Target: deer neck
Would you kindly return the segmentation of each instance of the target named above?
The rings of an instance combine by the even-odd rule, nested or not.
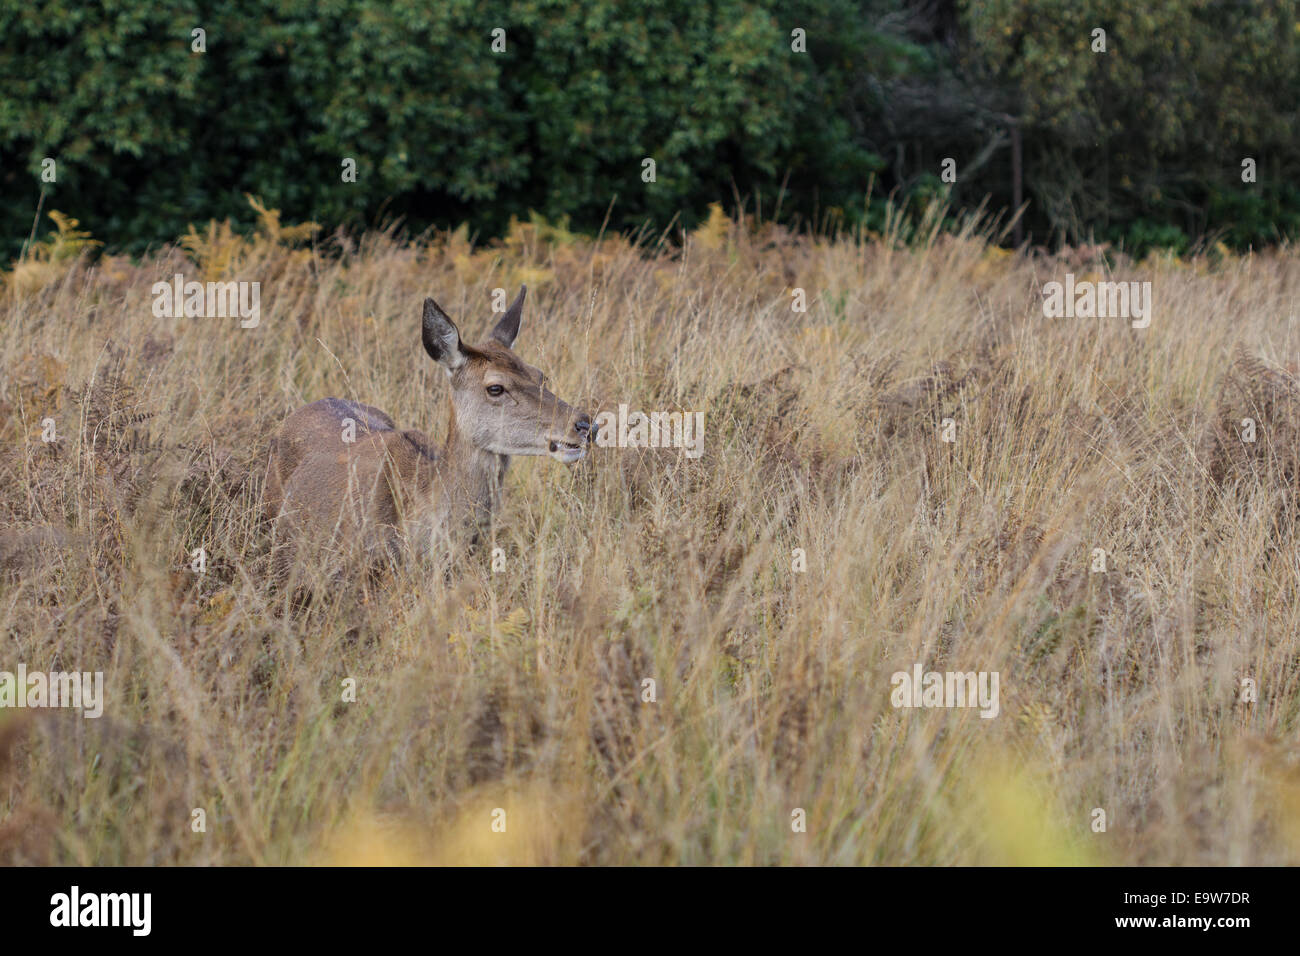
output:
[[[462,521],[472,524],[477,531],[482,532],[490,525],[492,515],[500,505],[502,488],[509,463],[509,456],[492,453],[476,446],[459,426],[454,408],[449,411],[448,430],[442,457],[444,491],[459,509],[464,509],[458,516]]]

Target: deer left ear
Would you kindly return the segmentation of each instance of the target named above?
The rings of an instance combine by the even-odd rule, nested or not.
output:
[[[512,348],[520,330],[523,304],[526,293],[526,286],[521,285],[520,292],[505,314],[497,324],[490,337],[507,348]]]
[[[431,358],[445,366],[449,371],[457,369],[467,361],[460,345],[460,338],[456,326],[432,298],[426,298],[423,308],[422,323],[422,338],[424,346]]]

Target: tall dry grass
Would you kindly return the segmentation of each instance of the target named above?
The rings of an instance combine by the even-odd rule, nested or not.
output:
[[[1116,277],[1152,280],[1156,312],[1148,330],[1119,319],[1043,319],[1041,283],[1100,265],[999,252],[974,228],[957,235],[821,240],[717,217],[678,248],[580,239],[535,222],[496,246],[473,247],[463,231],[412,244],[382,234],[305,246],[266,212],[261,235],[247,241],[216,225],[141,263],[82,256],[76,236],[17,267],[1,294],[0,669],[103,670],[108,704],[98,721],[66,711],[0,713],[0,858],[96,864],[274,864],[308,862],[770,863],[1294,863],[1300,860],[1300,660],[1296,523],[1300,421],[1296,252],[1117,264]],[[531,286],[518,352],[550,375],[556,394],[585,409],[705,410],[705,455],[694,461],[673,450],[601,449],[571,470],[540,458],[513,463],[493,542],[508,558],[496,574],[486,550],[459,556],[452,584],[413,565],[385,578],[377,595],[341,587],[295,615],[267,578],[268,531],[259,518],[262,455],[280,418],[323,395],[359,398],[439,438],[445,430],[446,382],[419,348],[419,302],[432,293],[474,341],[489,329],[491,289]],[[261,326],[243,331],[237,319],[155,319],[149,287],[174,275],[262,282]],[[927,670],[999,671],[1002,713],[892,708],[890,675],[920,661]],[[1257,442],[1240,441],[1240,419],[1258,421]],[[807,314],[792,312],[792,288],[807,290]],[[208,552],[204,575],[188,570],[197,547]],[[1258,701],[1242,702],[1242,678],[1257,682]],[[44,418],[56,420],[58,441],[40,441]],[[1092,574],[1093,549],[1105,549],[1107,571]],[[657,702],[642,702],[643,679],[656,680]],[[940,441],[942,419],[955,421],[956,442]],[[357,702],[342,701],[344,679],[356,679]],[[495,808],[506,810],[506,833],[491,830]]]

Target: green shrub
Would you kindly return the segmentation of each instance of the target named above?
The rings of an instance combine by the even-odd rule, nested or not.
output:
[[[467,222],[486,236],[533,212],[580,230],[691,227],[719,200],[818,227],[879,225],[886,198],[918,211],[942,191],[954,211],[1011,206],[1010,128],[1017,124],[1023,137],[1027,235],[1037,242],[1110,234],[1145,242],[1215,233],[1237,247],[1297,234],[1300,151],[1292,127],[1300,83],[1296,0],[1234,4],[1158,0],[1136,7],[1113,0],[1025,0],[922,6],[903,0],[577,0],[438,0],[166,0],[145,6],[112,0],[66,5],[47,0],[0,0],[0,259],[18,254],[40,209],[63,209],[115,248],[139,251],[214,218],[250,225],[244,193],[257,195],[292,219],[353,228],[399,221],[412,231]],[[935,178],[945,157],[957,159],[958,181],[939,191]],[[1260,183],[1239,183],[1244,156],[1259,159]],[[1090,30],[1108,29],[1108,53],[1091,52]],[[792,51],[793,30],[806,31],[807,53]],[[56,161],[57,181],[41,182],[45,159]],[[195,28],[206,30],[206,51],[190,48]],[[356,182],[342,180],[344,159],[356,161]],[[655,161],[655,182],[642,181],[645,160]],[[504,52],[491,48],[497,28],[506,31]]]

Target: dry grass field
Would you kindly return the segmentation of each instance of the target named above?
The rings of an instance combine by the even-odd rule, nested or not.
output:
[[[1099,264],[1085,252],[1006,254],[975,226],[955,235],[899,224],[880,237],[818,238],[722,217],[673,242],[581,239],[541,222],[518,225],[502,243],[472,244],[463,231],[411,242],[376,233],[358,242],[283,227],[269,210],[253,239],[208,226],[141,262],[88,254],[72,223],[4,277],[0,309],[0,669],[103,671],[104,716],[52,709],[0,710],[0,862],[107,864],[494,863],[593,864],[1300,864],[1300,556],[1296,536],[1300,489],[1300,258],[1294,250]],[[267,441],[290,410],[329,395],[366,401],[441,441],[446,429],[447,380],[419,347],[420,302],[434,295],[473,343],[490,329],[492,290],[530,286],[517,353],[547,373],[557,395],[587,410],[704,411],[704,450],[601,448],[570,468],[545,458],[514,460],[493,534],[506,566],[495,572],[487,546],[457,556],[449,579],[414,562],[384,574],[377,587],[333,586],[299,609],[269,576],[270,532],[259,511]],[[1043,317],[1043,283],[1106,272],[1153,283],[1153,321]],[[261,324],[245,330],[237,318],[155,318],[150,286],[174,276],[261,281]],[[922,668],[1000,674],[1000,712],[891,706],[891,674]]]

